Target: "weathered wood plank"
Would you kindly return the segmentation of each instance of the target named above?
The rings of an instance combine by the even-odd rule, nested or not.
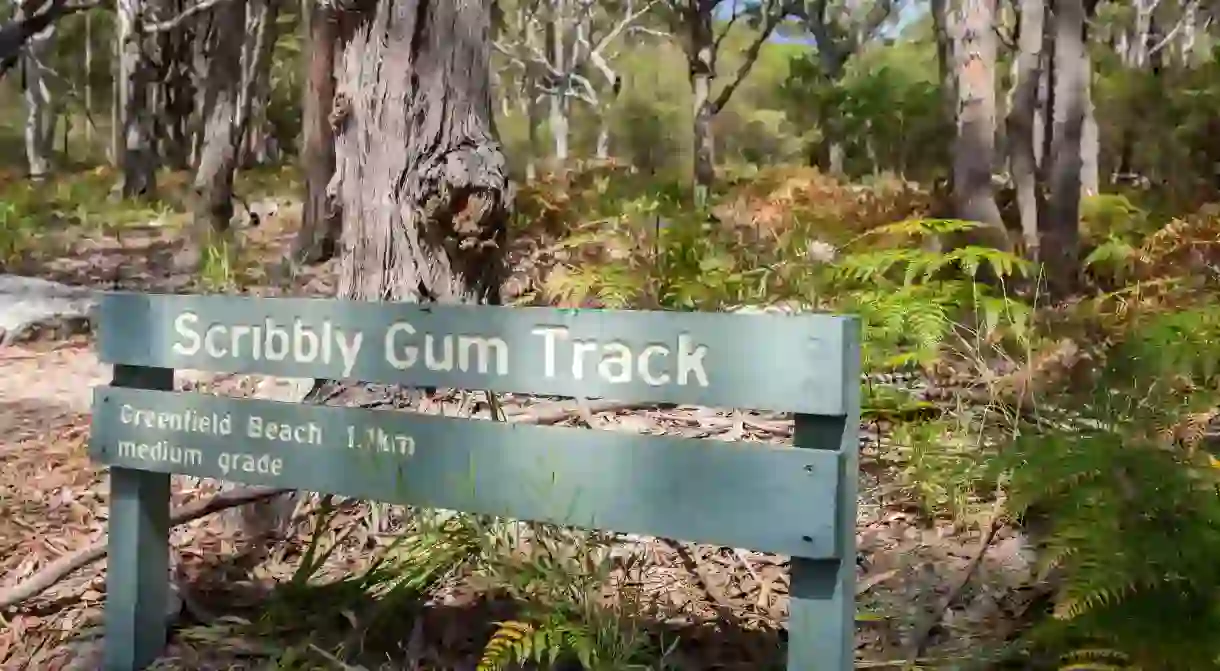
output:
[[[529,426],[393,412],[220,398],[194,393],[159,393],[101,387],[96,390],[90,454],[94,460],[114,466],[219,478],[254,484],[305,489],[373,500],[652,535],[807,557],[829,558],[837,555],[835,518],[840,464],[837,452],[566,428]]]
[[[104,669],[117,671],[144,668],[160,655],[166,643],[166,607],[169,597],[169,531],[170,479],[167,473],[117,467],[110,469],[110,494],[107,548],[107,599],[104,613],[106,638]],[[113,385],[149,389],[173,390],[173,369],[144,367],[115,366]],[[136,392],[155,396],[164,392]]]
[[[842,416],[851,411],[849,397],[858,380],[847,373],[843,356],[855,334],[855,318],[825,315],[725,314],[420,305],[288,298],[283,299],[110,293],[100,302],[99,355],[103,361],[125,364],[459,388],[762,409]]]

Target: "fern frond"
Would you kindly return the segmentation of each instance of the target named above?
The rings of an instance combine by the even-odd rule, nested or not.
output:
[[[477,667],[478,671],[500,671],[512,663],[529,659],[533,641],[532,635],[537,631],[533,623],[511,620],[497,623],[497,628],[484,648],[483,654]]]

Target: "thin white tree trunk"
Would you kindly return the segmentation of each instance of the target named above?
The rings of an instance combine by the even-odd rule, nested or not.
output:
[[[55,123],[52,95],[48,85],[46,60],[53,40],[55,28],[53,24],[45,30],[31,37],[25,46],[21,58],[25,84],[24,92],[25,112],[24,132],[25,148],[29,174],[32,179],[44,179],[51,170]]]
[[[92,20],[91,13],[86,13],[84,20],[85,35],[84,54],[84,102],[86,114],[85,132],[87,141],[92,144],[94,130],[92,74],[93,67],[92,44]]]
[[[554,144],[554,157],[557,164],[562,166],[570,156],[569,141],[570,131],[568,90],[569,82],[565,79],[554,83],[555,90],[550,94],[550,105],[549,124]],[[551,22],[548,27],[552,66],[561,73],[568,73],[568,66],[565,41],[566,29],[566,0],[553,0],[553,14]]]

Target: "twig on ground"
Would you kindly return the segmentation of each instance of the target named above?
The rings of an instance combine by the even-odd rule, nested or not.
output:
[[[991,545],[1001,525],[1004,505],[1004,500],[1001,496],[996,502],[985,531],[971,560],[959,575],[958,581],[912,638],[909,652],[907,656],[910,663],[925,654],[932,632],[941,621],[949,608],[954,604],[973,576]]]
[[[574,415],[581,413],[581,408],[560,408],[536,413],[530,411],[526,411],[509,415],[505,418],[511,423],[521,423],[543,425],[555,424],[563,421]],[[654,407],[657,403],[637,403],[605,401],[587,403],[587,409],[592,414]]]
[[[687,548],[678,541],[671,539],[660,539],[667,545],[676,551],[684,565],[698,580],[705,594],[720,607],[731,611],[736,607],[725,595],[712,588],[711,583],[705,571],[696,558],[691,554]]]
[[[7,609],[41,593],[75,571],[105,556],[107,549],[105,539],[72,554],[60,558],[49,564],[29,578],[8,589],[0,591],[0,610]],[[170,525],[177,526],[223,510],[273,497],[290,490],[262,487],[251,487],[224,492],[204,501],[193,502],[171,512]]]

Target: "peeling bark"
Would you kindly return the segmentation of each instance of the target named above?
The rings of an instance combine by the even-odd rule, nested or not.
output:
[[[498,304],[505,270],[503,263],[512,191],[493,119],[490,80],[490,3],[457,3],[446,0],[381,0],[375,6],[351,17],[354,24],[336,68],[337,94],[331,118],[336,130],[336,190],[345,219],[338,295],[356,300]]]
[[[241,59],[245,31],[233,28],[245,25],[247,4],[239,0],[233,0],[218,6],[208,18],[202,32],[206,67],[202,90],[203,134],[198,165],[194,182],[195,200],[193,213],[197,244],[200,250],[224,240],[229,230],[233,213],[233,185],[244,129],[241,125],[248,116],[248,109],[243,110],[240,92],[242,78]]]
[[[995,0],[959,0],[956,37],[957,91],[958,97],[957,130],[954,146],[953,175],[954,203],[958,218],[979,223],[983,225],[971,236],[981,238],[980,242],[1005,249],[1012,248],[994,197],[992,184],[996,115],[995,85],[996,37],[994,30],[996,6]]]

